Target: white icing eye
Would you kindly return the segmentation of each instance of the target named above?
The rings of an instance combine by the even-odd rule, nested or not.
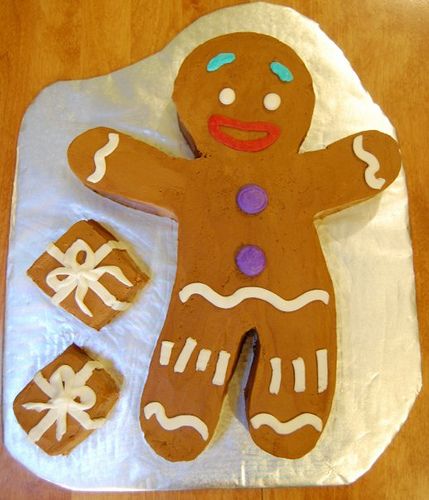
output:
[[[274,93],[269,93],[265,95],[263,102],[264,108],[270,111],[272,111],[278,109],[281,103],[281,98],[278,94]]]
[[[222,104],[226,105],[230,105],[234,102],[236,97],[235,92],[232,88],[224,88],[220,91],[219,96],[219,100]]]

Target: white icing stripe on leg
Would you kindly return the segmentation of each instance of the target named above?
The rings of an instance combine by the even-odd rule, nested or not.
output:
[[[163,405],[158,402],[151,402],[144,406],[144,415],[146,419],[150,419],[154,415],[155,415],[160,426],[169,431],[173,431],[182,427],[190,427],[196,430],[201,436],[204,441],[207,441],[209,435],[207,425],[198,417],[191,415],[179,415],[172,417],[167,417]]]
[[[167,366],[169,363],[172,351],[172,349],[174,346],[174,342],[168,341],[162,341],[160,355],[159,361],[160,365]]]
[[[263,425],[265,425],[272,428],[277,434],[284,435],[290,434],[298,430],[307,425],[314,427],[317,431],[321,432],[323,425],[322,420],[316,415],[309,413],[304,413],[297,416],[288,421],[282,422],[272,415],[267,413],[260,413],[251,418],[250,421],[253,427],[257,429]]]
[[[218,359],[214,376],[211,382],[215,385],[222,386],[224,383],[228,365],[230,357],[230,353],[225,351],[219,351]]]
[[[174,368],[174,372],[183,373],[186,367],[191,355],[197,344],[197,343],[193,338],[188,337],[182,350],[175,364]]]
[[[354,138],[353,143],[353,150],[355,154],[359,159],[363,161],[368,165],[365,171],[365,181],[369,187],[375,189],[380,190],[385,183],[385,179],[381,178],[378,178],[374,175],[379,171],[380,165],[378,159],[371,153],[367,151],[363,148],[363,136],[359,135]]]
[[[211,356],[211,351],[206,349],[201,349],[198,356],[196,363],[196,371],[200,371],[203,372],[206,370],[209,360]]]
[[[304,360],[300,357],[292,361],[294,372],[294,388],[295,392],[304,392],[306,387],[305,376],[305,367]]]
[[[321,349],[316,351],[317,364],[318,378],[318,393],[324,392],[328,386],[328,363],[327,356],[328,354],[327,349]]]
[[[217,307],[224,309],[229,309],[236,306],[245,300],[255,298],[267,302],[277,309],[284,312],[290,312],[298,310],[315,301],[320,301],[326,304],[329,302],[329,295],[326,291],[316,289],[310,290],[291,300],[286,300],[271,291],[258,287],[245,287],[237,290],[232,294],[228,296],[223,296],[219,294],[206,284],[200,283],[192,283],[185,286],[179,293],[180,300],[185,303],[192,295],[199,295]]]
[[[102,180],[105,174],[106,170],[106,163],[105,158],[113,152],[117,147],[119,143],[119,135],[115,133],[108,133],[108,142],[94,154],[94,158],[95,170],[91,175],[87,177],[87,181],[93,183],[97,183]]]
[[[281,381],[281,358],[277,357],[273,358],[271,358],[270,362],[272,370],[272,374],[269,388],[269,392],[272,394],[278,394],[279,392]]]

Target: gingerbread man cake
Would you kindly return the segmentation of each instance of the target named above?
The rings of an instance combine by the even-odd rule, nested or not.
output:
[[[313,220],[373,196],[390,185],[399,172],[401,162],[397,142],[379,131],[363,131],[334,143],[319,151],[300,153],[300,147],[310,127],[315,101],[311,75],[295,51],[275,38],[255,33],[235,33],[212,39],[196,48],[183,62],[175,82],[173,98],[177,108],[180,127],[196,157],[192,160],[172,157],[147,144],[115,130],[100,128],[89,130],[74,140],[68,151],[70,166],[83,183],[98,193],[126,205],[178,220],[179,232],[177,274],[165,323],[155,348],[141,402],[141,425],[147,442],[160,455],[171,461],[192,460],[208,445],[214,433],[226,392],[246,335],[253,332],[257,341],[246,392],[248,427],[255,444],[271,454],[292,459],[301,457],[314,448],[327,422],[335,389],[337,348],[335,299],[333,287]]]

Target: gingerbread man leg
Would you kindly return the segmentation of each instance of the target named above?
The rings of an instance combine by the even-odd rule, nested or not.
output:
[[[173,299],[165,324],[153,354],[148,377],[142,396],[141,407],[141,425],[146,440],[156,453],[171,461],[180,461],[191,460],[201,453],[210,441],[215,430],[228,384],[234,370],[241,345],[241,338],[243,331],[227,311],[218,309],[196,297],[185,304]],[[201,318],[205,318],[205,324],[201,324]],[[179,295],[173,292],[173,298]]]
[[[318,303],[309,304],[299,311],[285,315],[272,309],[267,312],[266,320],[258,327],[259,345],[253,365],[247,388],[247,411],[250,432],[254,441],[263,449],[276,456],[293,459],[302,457],[314,447],[324,429],[329,413],[335,388],[336,352],[335,306],[332,300],[329,305]]]

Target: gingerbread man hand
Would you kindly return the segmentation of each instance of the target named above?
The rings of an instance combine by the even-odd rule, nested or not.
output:
[[[177,219],[183,199],[183,195],[192,177],[191,162],[184,159],[174,158],[148,145],[129,136],[112,129],[100,127],[86,132],[76,138],[71,144],[68,150],[68,160],[74,172],[84,184],[100,194],[119,202],[148,212]]]
[[[309,185],[313,186],[313,196],[311,202],[314,206],[314,213],[324,215],[364,200],[387,188],[397,176],[401,165],[401,160],[398,144],[393,138],[381,132],[372,130],[358,133],[335,142],[323,150],[299,155],[299,166],[308,178],[302,182],[308,181]],[[319,178],[319,182],[314,180]]]
[[[171,461],[194,459],[208,444],[215,431],[222,405],[246,333],[257,334],[257,344],[246,391],[247,417],[252,439],[265,451],[284,458],[298,458],[309,452],[316,444],[328,419],[335,388],[337,351],[335,298],[333,286],[314,225],[314,217],[369,198],[387,187],[397,175],[401,164],[398,147],[392,138],[375,131],[362,132],[339,141],[320,151],[298,154],[310,126],[315,100],[311,76],[304,63],[291,48],[271,37],[254,33],[236,33],[212,39],[197,48],[184,60],[175,83],[173,98],[177,107],[181,130],[198,158],[190,161],[175,159],[125,135],[104,128],[83,133],[68,149],[72,168],[87,186],[117,201],[176,218],[179,222],[178,262],[177,273],[165,324],[155,348],[141,402],[141,425],[148,443],[160,455]]]

